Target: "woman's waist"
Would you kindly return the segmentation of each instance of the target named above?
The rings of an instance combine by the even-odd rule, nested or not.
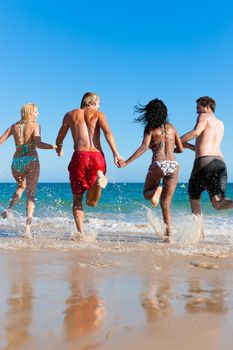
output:
[[[22,149],[17,148],[14,154],[14,159],[16,156],[16,158],[20,157],[29,156],[37,157],[38,159],[38,154],[35,148],[34,149],[30,149],[26,151],[28,152],[23,152]]]
[[[176,159],[174,155],[175,154],[167,154],[165,155],[153,155],[152,158],[152,162],[158,161],[162,162],[163,161],[176,161]]]

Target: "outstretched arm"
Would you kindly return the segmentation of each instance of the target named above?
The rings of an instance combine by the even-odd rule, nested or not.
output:
[[[141,145],[133,154],[133,155],[129,157],[127,161],[120,161],[119,163],[120,167],[124,167],[131,163],[132,162],[143,154],[145,153],[145,152],[149,147],[151,141],[152,133],[148,134],[145,134]]]
[[[193,130],[190,131],[185,134],[181,137],[181,142],[184,143],[193,139],[199,136],[203,131],[206,127],[207,123],[207,120],[205,116],[206,115],[200,114],[200,116],[199,116],[196,124]]]
[[[62,151],[63,141],[66,136],[67,133],[69,129],[68,116],[68,114],[67,113],[63,119],[62,125],[59,130],[56,140],[56,143],[57,147],[56,151],[59,157],[60,156],[62,155]]]
[[[191,150],[195,152],[195,145],[192,144],[188,142],[184,142],[183,144],[184,148],[190,149]]]
[[[0,135],[0,144],[3,144],[12,134],[12,126],[10,126],[2,135],[1,137]]]
[[[174,150],[175,153],[182,153],[183,151],[183,146],[180,138],[177,132],[176,131],[175,138],[175,144],[176,148]]]
[[[34,140],[35,146],[40,149],[46,149],[44,150],[51,149],[56,149],[56,146],[51,144],[45,143],[41,141],[41,133],[40,126],[37,124],[36,123],[33,136]]]
[[[118,165],[119,160],[120,160],[124,159],[119,155],[115,141],[112,133],[107,123],[105,115],[102,113],[100,113],[99,116],[99,121],[100,127],[102,130],[104,134],[106,140],[112,152],[114,159],[115,164]]]

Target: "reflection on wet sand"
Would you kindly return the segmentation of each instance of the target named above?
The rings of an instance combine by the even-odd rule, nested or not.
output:
[[[162,282],[157,281],[157,284],[149,284],[146,288],[145,293],[141,294],[140,299],[141,305],[144,309],[146,314],[147,320],[149,323],[154,321],[160,316],[167,314],[172,310],[170,300],[170,284],[166,281],[160,281]]]
[[[89,334],[97,330],[101,325],[104,318],[105,310],[104,304],[104,300],[99,297],[94,289],[90,278],[88,278],[88,285],[85,285],[83,277],[80,276],[80,269],[76,269],[72,274],[70,281],[70,289],[71,293],[70,297],[66,300],[67,307],[65,310],[64,325],[65,335],[65,339],[70,341],[75,339]]]
[[[5,343],[7,344],[4,350],[24,348],[31,338],[29,329],[32,319],[32,305],[33,291],[31,286],[31,282],[29,276],[28,269],[32,272],[30,267],[25,268],[26,264],[21,265],[19,261],[17,263],[17,267],[14,263],[14,259],[9,259],[7,268],[9,273],[11,285],[9,291],[9,296],[6,300],[7,306],[8,304],[8,309],[6,313],[4,322],[5,328],[6,339]]]
[[[225,293],[224,289],[220,288],[218,282],[215,282],[215,285],[209,285],[208,288],[202,288],[199,280],[194,281],[190,282],[190,287],[186,296],[189,299],[186,303],[185,307],[188,312],[200,312],[198,311],[210,312],[223,313],[227,311],[228,309],[225,304]]]

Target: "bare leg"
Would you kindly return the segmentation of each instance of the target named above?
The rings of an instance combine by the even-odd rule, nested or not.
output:
[[[199,199],[197,200],[191,199],[190,197],[189,201],[190,199],[190,203],[191,209],[193,214],[199,215],[203,214],[202,213],[200,205],[200,201]]]
[[[35,195],[37,187],[37,185],[39,177],[40,169],[39,162],[37,161],[33,161],[33,162],[29,164],[26,176],[26,198],[27,196],[26,213],[27,217],[25,231],[24,238],[31,238],[31,227],[32,217],[34,212],[35,206]]]
[[[151,203],[152,207],[156,207],[158,205],[159,201],[162,191],[162,186],[158,186],[155,192],[154,193],[153,197],[151,199]]]
[[[83,226],[84,216],[83,206],[82,205],[83,195],[73,195],[73,215],[77,229],[78,232],[77,233],[73,238],[73,239],[78,240],[84,238]]]
[[[161,194],[160,203],[162,211],[163,219],[166,226],[166,233],[165,231],[166,238],[163,242],[169,243],[172,232],[172,218],[170,206],[177,184],[178,180],[179,169],[177,168],[174,173],[167,177],[163,177],[163,189]]]
[[[86,204],[89,206],[93,207],[97,205],[100,198],[101,197],[102,189],[106,187],[107,183],[107,179],[103,172],[99,170],[97,173],[97,176],[96,181],[94,185],[91,189],[87,191],[86,196]]]
[[[199,199],[197,200],[189,198],[190,202],[191,209],[193,214],[198,215],[200,220],[200,238],[203,239],[204,239],[204,226],[202,213],[200,205],[200,201]]]
[[[21,197],[24,191],[26,186],[25,175],[17,172],[12,167],[12,174],[14,177],[18,185],[18,187],[14,194],[12,198],[8,209],[11,210],[12,210],[15,205],[17,204]],[[4,218],[4,220],[7,216],[7,212],[5,209],[1,214],[2,218]]]
[[[159,199],[162,191],[162,187],[160,186],[159,185],[161,179],[163,175],[163,173],[159,167],[155,167],[154,171],[149,171],[146,177],[144,188],[144,197],[149,200],[151,200],[151,203],[153,207],[156,207],[159,202]]]
[[[224,210],[228,209],[233,208],[233,201],[229,199],[225,198],[223,198],[222,194],[218,194],[220,195],[215,195],[213,196],[211,201],[214,208],[218,210]]]

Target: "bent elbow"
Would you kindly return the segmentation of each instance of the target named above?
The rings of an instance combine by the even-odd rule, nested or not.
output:
[[[34,143],[35,147],[40,149],[41,147],[41,142],[36,142]]]

